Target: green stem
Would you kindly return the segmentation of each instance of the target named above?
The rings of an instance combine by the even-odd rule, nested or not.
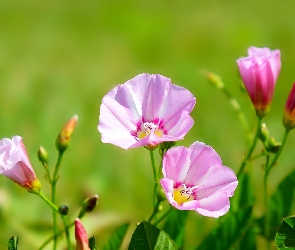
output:
[[[158,200],[153,210],[153,212],[149,219],[148,218],[148,222],[151,222],[152,220],[159,211],[159,207],[161,202],[162,201]]]
[[[153,207],[155,207],[156,201],[156,194],[158,186],[157,175],[155,162],[154,153],[153,151],[149,151],[150,153],[150,155],[152,166],[154,178],[154,181],[155,185],[154,183],[153,198]]]
[[[164,214],[157,220],[152,224],[155,226],[161,222],[164,218],[166,218],[173,209],[173,208],[171,205]]]
[[[241,165],[237,175],[238,179],[239,179],[240,176],[243,172],[245,165],[246,167],[247,162],[250,158],[254,150],[257,143],[261,127],[262,119],[261,117],[258,117],[258,122],[257,126],[256,133],[251,146],[247,155],[244,159]]]
[[[279,149],[272,162],[267,168],[266,166],[266,175],[268,175],[273,166],[276,164],[277,160],[279,157],[285,145],[288,135],[290,131],[291,130],[286,129],[283,137],[281,147],[280,145]]]
[[[51,200],[54,205],[56,202],[56,185],[58,178],[58,173],[60,168],[62,156],[63,156],[63,151],[59,151],[58,159],[56,164],[52,180],[51,191],[52,189],[51,196]],[[57,218],[55,213],[53,211],[53,234],[56,235],[57,233],[58,228],[57,227]],[[57,244],[57,237],[54,237],[54,242],[53,249],[56,250]]]
[[[66,249],[71,250],[71,244],[70,240],[69,227],[67,223],[66,217],[62,215],[61,216],[63,222],[64,228],[64,229],[66,236],[67,246],[68,248]]]
[[[59,214],[58,208],[45,196],[44,195],[40,190],[40,193],[36,194],[45,201],[52,209],[54,213],[58,213]]]
[[[268,211],[268,198],[267,181],[267,177],[268,177],[265,171],[264,180],[264,195],[265,211],[265,216],[264,225],[266,238],[268,239],[269,233],[269,228],[268,224],[269,220]],[[268,154],[266,157],[266,167],[268,166],[270,157]]]

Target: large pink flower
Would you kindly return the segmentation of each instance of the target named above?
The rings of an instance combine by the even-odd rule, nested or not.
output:
[[[248,50],[248,57],[238,59],[237,62],[240,74],[246,89],[256,110],[258,116],[262,116],[266,114],[269,110],[272,100],[274,92],[275,85],[279,74],[281,69],[280,51],[278,50],[271,51],[269,48],[262,48],[250,47]]]
[[[167,141],[174,141],[181,140],[187,133],[193,125],[193,120],[189,114],[192,110],[195,104],[196,100],[190,91],[182,87],[172,84],[169,78],[159,75],[141,74],[121,85],[119,85],[112,89],[108,94],[104,96],[100,109],[100,115],[98,129],[102,136],[102,142],[107,143],[111,143],[125,149],[143,146],[153,147],[162,142]]]
[[[163,172],[164,178],[160,180],[160,182],[166,194],[166,196],[170,204],[180,210],[194,210],[204,216],[217,217],[224,215],[228,211],[230,206],[229,199],[233,194],[238,184],[237,178],[232,170],[222,165],[222,162],[218,154],[209,146],[201,142],[196,142],[188,148],[184,147],[175,147],[167,151],[163,158]]]
[[[21,136],[15,136],[11,139],[7,138],[0,140],[0,174],[4,175],[12,180],[22,187],[32,192],[39,192],[41,185],[36,176],[32,167],[22,140]]]

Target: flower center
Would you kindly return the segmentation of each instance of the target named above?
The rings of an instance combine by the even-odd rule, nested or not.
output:
[[[140,129],[137,133],[137,137],[140,139],[142,139],[147,136],[153,133],[159,137],[161,137],[163,136],[163,132],[158,126],[153,123],[149,122],[146,122],[141,124]]]
[[[187,187],[185,186],[187,185],[183,184],[177,188],[174,189],[174,191],[173,196],[175,201],[180,205],[181,205],[185,202],[187,202],[195,199],[194,192],[197,187]]]

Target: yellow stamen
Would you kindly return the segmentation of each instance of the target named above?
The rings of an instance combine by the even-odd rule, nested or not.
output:
[[[181,186],[174,190],[173,196],[175,201],[180,205],[184,203],[195,199],[194,198],[191,194],[192,194],[192,191],[188,189],[184,186]]]

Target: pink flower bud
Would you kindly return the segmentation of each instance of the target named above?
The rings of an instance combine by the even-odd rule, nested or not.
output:
[[[249,95],[259,117],[263,116],[269,111],[273,96],[275,85],[279,74],[281,69],[280,51],[278,50],[271,51],[269,48],[262,48],[250,47],[248,50],[248,57],[238,59],[237,62],[239,70],[242,80]]]
[[[290,130],[294,128],[295,126],[295,83],[294,83],[290,93],[289,94],[286,102],[284,114],[283,121],[283,125],[284,123],[285,128]]]
[[[7,138],[3,138],[0,142],[0,174],[4,175],[22,187],[33,193],[40,193],[41,185],[39,181],[36,177],[25,148],[21,136],[15,136],[11,139]]]
[[[88,237],[85,229],[80,220],[77,218],[75,221],[75,230],[76,246],[76,250],[88,250],[90,249],[88,243]]]

